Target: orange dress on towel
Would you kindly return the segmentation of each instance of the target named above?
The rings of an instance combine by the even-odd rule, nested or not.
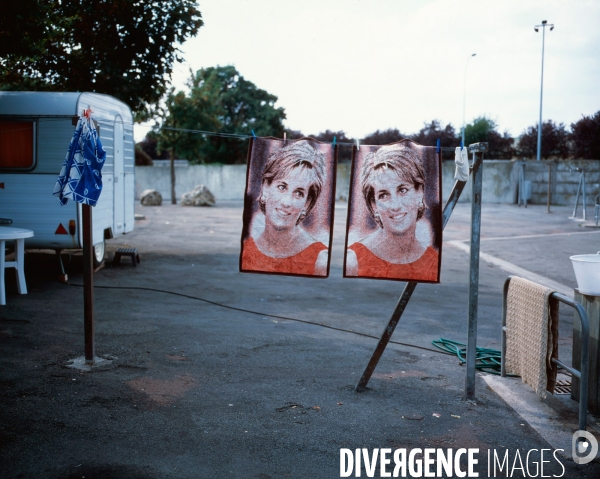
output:
[[[315,276],[315,266],[318,256],[322,251],[327,250],[326,245],[320,242],[315,242],[297,254],[289,257],[279,258],[271,257],[266,255],[259,250],[254,241],[251,237],[244,241],[241,262],[241,271],[252,271],[270,273],[285,273],[303,275],[311,275]]]
[[[402,264],[390,263],[376,256],[365,246],[358,242],[351,245],[348,249],[352,250],[356,254],[358,265],[358,276],[365,277],[396,279],[411,281],[428,281],[435,282],[439,281],[439,253],[432,246],[428,247],[422,256],[412,263]]]

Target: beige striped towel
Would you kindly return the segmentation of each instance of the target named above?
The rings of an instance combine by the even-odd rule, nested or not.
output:
[[[509,284],[507,296],[506,329],[506,373],[520,375],[523,382],[529,385],[540,395],[544,395],[546,390],[553,393],[556,382],[557,366],[550,360],[554,358],[558,359],[558,301],[549,298],[553,290],[519,277],[513,276]]]

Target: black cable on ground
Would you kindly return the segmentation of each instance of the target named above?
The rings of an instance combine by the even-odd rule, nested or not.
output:
[[[318,326],[329,329],[353,334],[378,340],[381,339],[375,336],[351,330],[336,327],[324,324],[301,319],[269,314],[231,306],[202,298],[181,293],[145,287],[125,286],[104,286],[94,285],[94,288],[107,289],[126,289],[164,293],[204,302],[216,306],[236,311],[273,318],[303,323]],[[454,355],[450,352],[436,350],[412,344],[390,340],[389,342],[394,344],[421,349],[430,352],[447,355]],[[69,283],[65,283],[70,286],[83,287],[81,284]]]

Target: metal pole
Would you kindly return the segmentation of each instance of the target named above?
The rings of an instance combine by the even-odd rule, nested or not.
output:
[[[83,227],[83,270],[84,292],[84,326],[85,348],[85,363],[89,365],[94,365],[95,355],[94,322],[93,266],[92,223],[92,206],[84,204],[82,205]]]
[[[417,282],[409,282],[405,287],[388,324],[383,332],[376,348],[355,389],[358,392],[363,392],[366,388],[369,381],[390,339],[416,287]],[[444,209],[442,219],[443,224],[441,228],[444,228],[448,222],[453,210],[457,203],[466,183],[462,181],[456,181],[453,187],[452,191]]]
[[[469,61],[472,57],[476,56],[476,53],[472,53],[470,57],[468,57],[465,67],[464,77],[463,90],[463,112],[462,135],[462,144],[465,145],[465,122],[466,100],[466,87],[467,69],[469,62]]]
[[[581,323],[581,339],[582,343],[581,348],[581,354],[580,377],[581,382],[580,387],[579,410],[579,430],[586,430],[586,422],[589,397],[588,398],[589,390],[589,325],[587,313],[579,303],[576,307]]]
[[[509,284],[513,276],[509,276],[505,281],[503,289],[503,301],[502,318],[501,341],[501,377],[506,377],[506,343],[507,337],[506,333],[507,331],[506,327],[507,305],[507,296],[508,292]]]
[[[556,359],[551,360],[555,363],[561,366],[572,374],[576,378],[580,380],[579,407],[579,430],[586,430],[586,423],[588,404],[589,399],[588,395],[589,385],[589,366],[590,360],[589,356],[590,336],[590,328],[589,319],[586,311],[580,303],[570,298],[559,293],[553,292],[551,296],[559,301],[571,306],[577,311],[581,325],[580,341],[581,349],[581,360],[579,371],[576,370]]]
[[[583,216],[583,220],[586,221],[586,197],[585,176],[585,170],[582,170],[581,180],[582,184],[582,198]]]
[[[481,154],[481,158],[477,159],[477,154],[474,150],[473,155],[473,184],[472,207],[470,254],[470,277],[469,292],[468,315],[468,332],[467,355],[466,398],[474,398],[475,394],[475,373],[477,330],[478,284],[479,280],[479,264],[480,242],[481,218],[482,183],[483,161],[483,151]]]
[[[545,33],[545,27],[542,28],[543,36],[542,58],[541,77],[540,100],[540,110],[538,128],[537,154],[537,160],[540,161],[541,157],[541,152],[542,130],[542,109],[543,87],[543,82],[544,60],[544,55]]]
[[[577,189],[576,196],[575,204],[572,216],[572,218],[576,219],[576,214],[578,206],[579,199],[580,193],[582,186],[582,178],[580,175],[580,178]]]
[[[537,156],[537,161],[540,161],[541,157],[542,128],[542,109],[543,87],[544,61],[545,39],[545,28],[550,26],[550,31],[554,29],[554,24],[547,24],[547,20],[543,20],[541,24],[534,27],[535,31],[537,32],[539,28],[542,28],[543,37],[542,46],[542,55],[541,76],[540,99],[540,110],[538,126]]]

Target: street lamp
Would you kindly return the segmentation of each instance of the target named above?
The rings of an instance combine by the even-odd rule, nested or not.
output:
[[[462,136],[462,144],[465,145],[465,119],[466,99],[466,79],[467,69],[469,62],[469,61],[472,57],[476,56],[476,53],[472,53],[467,59],[465,67],[464,79],[463,90],[463,113]]]
[[[539,32],[539,28],[542,28],[543,37],[542,46],[542,58],[541,77],[540,100],[540,110],[538,128],[537,153],[537,161],[540,161],[541,157],[541,149],[542,127],[542,107],[543,85],[544,59],[545,33],[545,28],[550,27],[551,32],[554,28],[554,24],[548,24],[546,20],[543,20],[541,24],[534,27],[535,32]]]

